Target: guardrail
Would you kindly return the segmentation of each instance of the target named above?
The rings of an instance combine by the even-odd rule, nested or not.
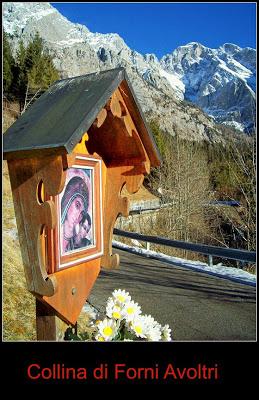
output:
[[[130,214],[140,213],[144,212],[161,210],[161,209],[174,206],[174,202],[162,203],[160,199],[155,199],[153,200],[145,200],[135,201],[130,204]],[[207,207],[210,206],[221,206],[235,207],[239,207],[241,206],[240,202],[233,200],[227,201],[223,201],[213,200],[215,201],[210,201],[203,204],[203,206]]]
[[[186,250],[208,255],[209,259],[209,265],[213,265],[213,256],[240,261],[242,263],[246,262],[255,263],[256,261],[256,252],[251,251],[228,248],[224,248],[220,247],[181,241],[168,239],[166,238],[141,234],[137,233],[124,231],[116,228],[113,230],[113,234],[116,235],[130,238],[149,243],[154,243]]]

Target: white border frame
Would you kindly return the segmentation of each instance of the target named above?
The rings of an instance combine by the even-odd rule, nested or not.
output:
[[[102,161],[99,159],[80,156],[76,156],[76,159],[92,161],[99,163],[100,178],[99,182],[100,200],[99,204],[100,206],[100,224],[101,248],[99,252],[78,259],[81,262],[87,261],[102,256],[104,251],[103,240],[103,227],[102,192]],[[75,260],[65,263],[61,263],[60,241],[60,214],[59,216],[59,220],[57,226],[58,243],[57,244],[58,259],[57,272],[67,267],[71,266],[75,264]],[[92,190],[93,196],[92,203],[93,217],[93,221],[96,221],[95,194],[95,183],[96,179],[94,173],[94,167],[88,166],[82,166],[77,164],[73,164],[70,168],[87,169],[93,169],[92,186],[93,184]],[[60,213],[60,195],[58,195],[58,205],[59,211],[58,209],[59,215]],[[94,234],[95,238],[95,244],[97,240],[96,233],[96,226]],[[96,247],[93,245],[84,249],[86,250]],[[73,251],[68,253],[73,255]]]

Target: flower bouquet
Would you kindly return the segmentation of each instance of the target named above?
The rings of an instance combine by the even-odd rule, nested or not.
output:
[[[67,340],[82,340],[106,342],[115,341],[171,341],[171,330],[168,324],[163,326],[156,321],[151,315],[143,315],[141,309],[138,303],[134,302],[128,292],[117,288],[108,299],[106,305],[105,314],[104,318],[100,319],[96,312],[89,313],[88,325],[85,333],[78,335],[74,333],[72,327],[67,336]]]

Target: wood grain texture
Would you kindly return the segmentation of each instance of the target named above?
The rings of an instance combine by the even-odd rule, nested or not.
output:
[[[51,195],[55,195],[61,192],[63,188],[65,180],[65,174],[63,170],[62,156],[56,157],[52,157],[17,160],[8,161],[8,165],[17,225],[27,284],[29,290],[33,293],[37,293],[43,295],[52,296],[57,289],[55,277],[48,277],[45,261],[42,251],[42,237],[45,226],[51,229],[55,227],[57,219],[53,201],[42,202],[39,196],[39,185],[43,183],[46,191]]]
[[[150,160],[141,139],[136,127],[133,121],[122,96],[118,88],[113,94],[107,104],[106,109],[108,110],[107,115],[102,125],[98,128],[93,124],[88,131],[89,137],[88,141],[85,144],[90,154],[97,153],[102,157],[107,167],[123,166],[128,165],[138,165]]]
[[[100,271],[100,258],[94,260],[88,261],[64,270],[62,270],[54,274],[57,284],[58,289],[54,295],[50,297],[48,296],[44,296],[39,299],[44,302],[43,303],[48,305],[55,309],[57,315],[64,321],[71,324],[75,324],[82,309],[90,293],[95,281],[97,278]]]
[[[49,305],[44,305],[41,301],[36,298],[36,328],[37,340],[40,341],[56,341],[58,336],[57,327],[57,319],[55,311],[48,306]]]
[[[116,220],[119,215],[122,215],[126,217],[129,215],[129,201],[127,197],[122,197],[121,192],[125,184],[129,193],[135,193],[140,187],[143,181],[143,174],[135,174],[131,172],[135,167],[126,166],[124,167],[120,167],[108,168],[106,172],[106,183],[104,207],[104,254],[101,260],[101,266],[108,269],[119,268],[119,256],[116,254],[112,254],[112,245],[113,231]]]
[[[104,122],[107,116],[107,111],[104,107],[98,114],[95,121],[94,120],[93,126],[97,128],[100,128]]]

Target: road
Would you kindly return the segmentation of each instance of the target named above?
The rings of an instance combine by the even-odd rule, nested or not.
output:
[[[102,270],[93,288],[88,301],[103,312],[106,301],[114,289],[124,289],[130,293],[134,301],[138,302],[142,309],[142,314],[150,314],[162,325],[168,323],[172,330],[174,341],[256,341],[256,288],[200,272],[193,271],[161,261],[151,259],[116,249],[112,250],[120,255],[120,268],[116,270]]]

